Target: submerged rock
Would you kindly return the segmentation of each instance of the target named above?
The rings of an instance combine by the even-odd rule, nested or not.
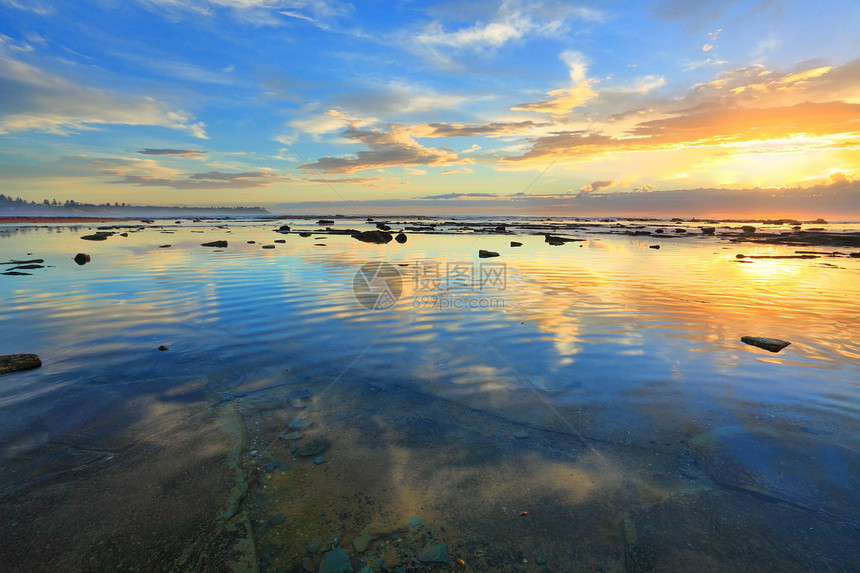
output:
[[[201,244],[201,246],[208,247],[218,247],[223,248],[228,246],[228,244],[226,240],[216,240],[218,241],[214,241],[206,243]]]
[[[357,552],[362,553],[366,550],[369,544],[373,538],[371,535],[364,534],[358,536],[353,539],[353,546]]]
[[[319,573],[352,573],[353,571],[348,555],[344,550],[338,548],[328,552],[323,556],[319,569]]]
[[[311,440],[299,448],[297,455],[305,457],[317,456],[327,450],[331,444],[330,440],[324,437],[320,437]]]
[[[437,545],[430,545],[422,550],[418,557],[419,561],[427,563],[448,563],[449,558],[448,557],[447,544],[441,544]]]
[[[791,344],[790,342],[778,339],[749,336],[742,336],[741,341],[747,344],[759,347],[774,353],[779,351]]]
[[[0,356],[0,374],[33,369],[41,367],[42,364],[40,358],[34,354],[15,354]]]

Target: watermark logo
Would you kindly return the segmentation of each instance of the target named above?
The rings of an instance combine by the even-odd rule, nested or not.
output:
[[[498,309],[506,307],[505,301],[501,294],[507,287],[507,271],[505,263],[439,262],[419,262],[410,266],[407,276],[402,275],[398,268],[386,262],[367,262],[356,272],[353,283],[353,292],[356,299],[363,307],[372,310],[385,310],[395,305],[403,297],[404,286],[409,285],[413,293],[412,306],[417,309],[451,310]],[[411,281],[404,281],[408,277]]]
[[[397,267],[385,262],[368,262],[361,266],[355,274],[353,282],[353,293],[357,301],[364,307],[370,310],[384,310],[392,307],[400,298],[403,292],[403,284],[402,277]]]

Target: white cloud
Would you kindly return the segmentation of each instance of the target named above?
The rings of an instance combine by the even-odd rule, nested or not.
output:
[[[83,86],[25,63],[7,57],[0,53],[0,82],[3,86],[0,95],[0,132],[39,131],[58,134],[67,134],[73,131],[88,129],[101,124],[144,125],[157,126],[187,131],[197,138],[206,138],[205,123],[194,121],[191,115],[181,110],[171,110],[167,105],[152,98],[107,91],[91,87]]]

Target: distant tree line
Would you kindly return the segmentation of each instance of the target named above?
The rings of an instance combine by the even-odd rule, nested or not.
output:
[[[60,202],[55,199],[45,199],[41,202],[33,201],[28,201],[19,197],[13,197],[0,194],[0,211],[15,211],[30,210],[59,211],[67,209],[73,209],[77,211],[107,211],[120,209],[131,210],[173,210],[233,212],[239,214],[246,214],[269,213],[266,209],[258,206],[250,207],[241,206],[233,207],[221,207],[217,206],[203,207],[193,207],[183,206],[173,207],[134,205],[116,202],[112,204],[108,202],[102,204],[84,203],[70,199]]]

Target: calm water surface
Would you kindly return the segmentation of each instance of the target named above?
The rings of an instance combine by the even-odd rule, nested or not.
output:
[[[736,255],[794,255],[794,247],[729,242],[701,235],[666,238],[572,232],[580,241],[552,247],[539,234],[410,234],[406,244],[376,245],[321,231],[309,221],[278,222],[211,222],[156,225],[98,242],[81,241],[89,226],[6,226],[0,228],[0,259],[45,259],[29,276],[0,276],[0,354],[36,353],[43,367],[0,377],[1,569],[28,571],[164,567],[187,570],[319,568],[327,549],[343,547],[355,569],[481,571],[854,570],[860,555],[860,258],[738,259]],[[221,523],[244,522],[253,542],[229,555],[212,550]],[[792,345],[776,354],[740,342],[745,335],[785,339]],[[369,263],[397,271],[363,291],[359,269]],[[324,463],[289,450],[315,438],[325,438]],[[284,438],[296,416],[314,422],[295,443]],[[283,222],[317,231],[310,237],[272,232]],[[422,551],[445,545],[448,563],[429,564]],[[393,287],[395,298],[370,307],[383,286]],[[363,552],[351,542],[364,531],[373,539]],[[71,259],[78,251],[90,254],[93,261],[80,267]],[[227,239],[225,249],[202,248],[201,242]],[[479,248],[499,251],[498,258],[478,258]]]

